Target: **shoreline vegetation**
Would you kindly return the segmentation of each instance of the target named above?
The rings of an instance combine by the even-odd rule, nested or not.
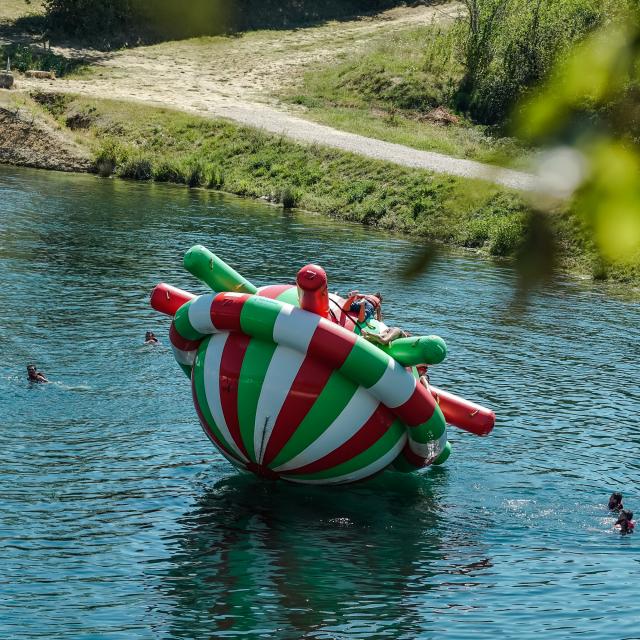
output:
[[[377,19],[348,22],[344,6],[337,22],[313,13],[315,4],[302,0],[288,0],[288,5],[320,26],[295,29],[282,11],[275,31],[257,30],[265,24],[247,24],[245,34],[210,37],[205,23],[196,25],[199,37],[83,58],[81,47],[73,51],[15,41],[0,42],[0,53],[12,51],[17,69],[50,68],[70,80],[38,89],[38,82],[18,83],[28,91],[0,92],[0,162],[66,170],[95,171],[99,176],[182,184],[191,187],[215,189],[412,235],[433,242],[472,249],[492,257],[517,257],[516,265],[544,280],[550,267],[634,288],[640,283],[640,260],[624,264],[603,261],[594,245],[587,221],[570,203],[556,203],[543,215],[526,195],[493,184],[403,167],[315,144],[307,145],[216,117],[191,115],[191,103],[175,101],[181,84],[183,98],[203,91],[234,100],[245,108],[275,102],[334,128],[412,147],[517,168],[526,166],[527,144],[511,136],[513,106],[545,77],[570,46],[613,15],[613,0],[563,0],[554,8],[521,0],[465,0],[454,3],[421,2],[422,11],[399,7]],[[126,1],[45,0],[46,21],[58,15],[58,29],[65,25],[64,13],[75,1],[79,19],[93,20],[102,11],[110,12],[115,25],[131,23]],[[20,23],[18,0],[9,0],[15,11],[9,23],[0,16],[4,31]],[[179,66],[166,63],[180,50],[179,75],[156,75]],[[378,8],[407,4],[396,0],[376,0]],[[262,68],[245,62],[259,49]],[[204,80],[199,74],[204,58],[209,61]],[[163,38],[194,35],[185,24],[186,31]],[[362,24],[376,25],[370,32],[359,30]],[[221,75],[221,59],[232,65]],[[361,6],[360,0],[350,0],[350,7]],[[254,7],[261,0],[242,0]]]
[[[79,171],[93,170],[98,176],[172,183],[217,190],[279,204],[286,208],[299,208],[341,219],[404,233],[433,242],[476,250],[490,257],[509,257],[517,253],[527,233],[531,212],[522,194],[493,184],[433,174],[314,145],[307,146],[223,120],[204,118],[169,109],[119,101],[99,100],[64,94],[36,94],[32,97],[14,92],[0,103],[0,114],[23,112],[34,122],[45,122],[62,139],[92,158],[92,166],[78,165]],[[580,228],[580,223],[567,207],[560,206],[551,218],[560,248],[560,267],[566,271],[622,282],[637,282],[613,270],[602,274],[602,267]],[[26,161],[17,164],[40,166]],[[68,161],[61,169],[70,170]]]

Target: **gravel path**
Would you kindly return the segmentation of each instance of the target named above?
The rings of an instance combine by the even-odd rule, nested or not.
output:
[[[338,130],[260,105],[238,104],[227,106],[221,103],[215,108],[215,115],[225,117],[235,121],[273,133],[280,134],[300,142],[324,145],[376,159],[395,163],[404,166],[467,178],[485,180],[511,188],[526,191],[537,191],[537,178],[533,175],[464,159],[456,158],[439,153],[422,151],[398,144],[386,142]]]
[[[236,38],[201,38],[136,48],[105,54],[89,51],[59,50],[67,55],[81,55],[93,60],[90,73],[84,77],[46,81],[22,78],[18,82],[18,88],[31,90],[74,93],[91,96],[137,101],[177,109],[207,117],[222,117],[302,142],[328,146],[369,157],[434,172],[489,181],[519,190],[538,190],[536,178],[532,175],[433,152],[428,152],[341,131],[303,119],[303,112],[279,103],[274,96],[293,82],[303,70],[341,56],[353,55],[359,48],[369,46],[373,38],[387,37],[397,31],[438,21],[448,21],[461,10],[458,3],[443,5],[393,9],[373,18],[328,24],[305,29],[248,33]]]

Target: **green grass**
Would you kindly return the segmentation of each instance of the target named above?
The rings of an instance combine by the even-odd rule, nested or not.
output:
[[[45,11],[42,0],[3,0],[0,3],[0,22],[11,22],[27,16],[35,14],[40,15]]]
[[[8,44],[6,45],[0,45],[0,60],[5,64],[8,57],[11,62],[11,69],[19,71],[23,73],[28,70],[35,70],[54,71],[57,77],[61,77],[79,71],[86,63],[80,59],[71,59],[41,47],[19,44]]]
[[[498,164],[523,165],[523,148],[512,139],[491,135],[488,128],[474,125],[458,114],[459,124],[445,125],[432,123],[428,119],[429,112],[442,105],[450,107],[464,72],[455,43],[457,25],[431,26],[401,32],[375,43],[366,52],[322,68],[308,71],[297,85],[282,96],[286,101],[304,106],[308,117],[336,128],[423,150],[440,152],[454,156]]]
[[[122,178],[176,183],[194,187],[217,189],[242,196],[265,199],[287,208],[295,206],[311,211],[388,230],[399,231],[448,245],[469,248],[497,257],[517,255],[529,224],[529,210],[519,194],[492,184],[433,174],[314,145],[306,146],[221,120],[211,120],[175,111],[129,103],[61,95],[57,96],[36,96],[41,106],[79,142],[93,149],[98,171],[104,176],[114,175]],[[640,270],[637,265],[612,267],[599,262],[578,217],[566,207],[551,214],[551,227],[557,243],[563,268],[602,279],[612,279],[633,284],[640,282]]]
[[[128,178],[151,179],[219,189],[240,195],[260,198],[386,229],[392,229],[455,245],[479,248],[496,255],[508,255],[514,251],[526,214],[526,208],[519,196],[498,186],[405,168],[322,147],[301,145],[279,137],[219,120],[210,120],[174,111],[119,102],[66,96],[55,98],[41,96],[40,101],[63,127],[71,123],[82,123],[72,131],[78,140],[93,147],[100,172]]]

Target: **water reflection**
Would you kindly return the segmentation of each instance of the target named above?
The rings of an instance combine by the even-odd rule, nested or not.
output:
[[[447,490],[447,472],[435,469],[429,478],[386,474],[348,490],[323,487],[304,487],[265,483],[248,476],[233,476],[204,489],[193,509],[180,519],[181,531],[168,542],[175,549],[170,560],[171,569],[160,576],[159,588],[170,601],[171,628],[173,637],[192,637],[206,632],[214,634],[232,630],[236,635],[260,629],[260,636],[293,637],[367,637],[374,627],[376,637],[396,634],[400,629],[408,638],[417,636],[423,627],[422,598],[433,588],[433,580],[449,550],[443,545],[443,532],[448,525],[441,501]],[[492,565],[486,558],[454,570],[461,574],[473,574]],[[473,546],[478,531],[464,542]]]

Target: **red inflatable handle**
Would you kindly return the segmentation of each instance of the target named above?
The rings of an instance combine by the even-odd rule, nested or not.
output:
[[[322,267],[313,264],[309,264],[302,268],[298,273],[296,278],[300,307],[305,310],[319,315],[325,318],[329,318],[329,299],[326,273]]]
[[[164,283],[159,283],[153,290],[150,297],[150,303],[153,309],[167,315],[174,316],[177,311],[183,304],[196,297],[195,295],[185,291]]]
[[[435,387],[430,386],[430,390],[444,415],[446,422],[452,425],[479,436],[486,436],[493,430],[495,423],[495,413],[491,410],[466,400],[454,394],[447,392]]]

